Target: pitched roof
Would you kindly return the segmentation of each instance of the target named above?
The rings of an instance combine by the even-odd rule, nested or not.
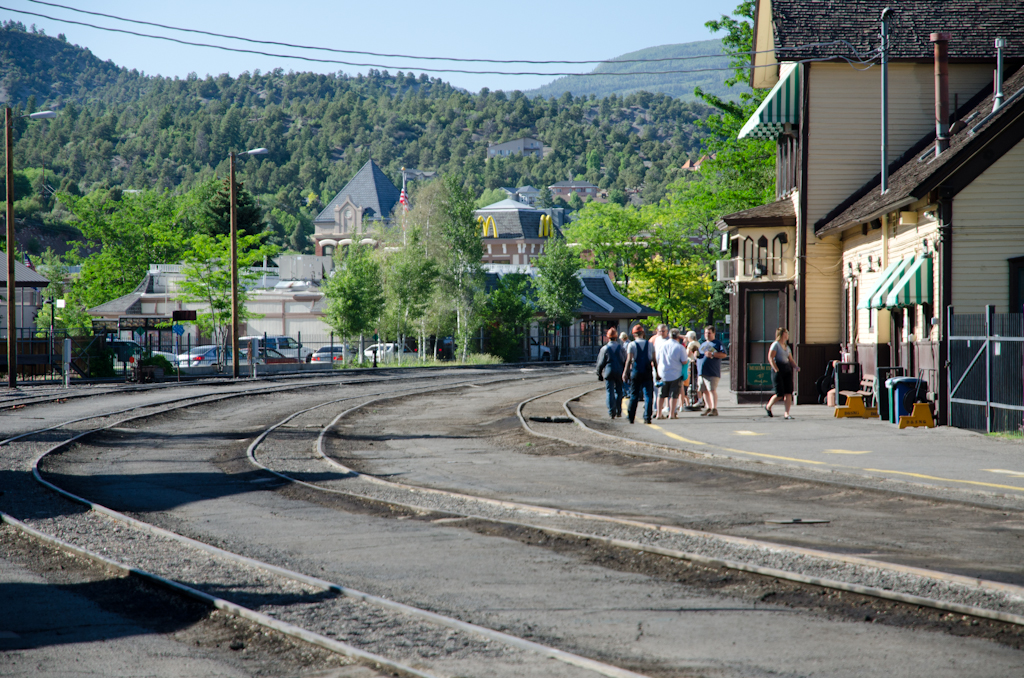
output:
[[[506,200],[473,212],[477,216],[481,216],[485,218],[492,217],[495,223],[499,239],[520,239],[524,238],[535,239],[540,237],[540,220],[543,215],[549,214],[551,210],[541,210],[517,201]],[[563,235],[557,222],[553,224],[557,236]]]
[[[1024,134],[1024,67],[1003,82],[1004,103],[996,113],[992,113],[993,95],[989,94],[975,108],[951,128],[950,146],[938,156],[934,156],[934,133],[924,136],[915,148],[929,147],[928,152],[910,154],[890,176],[888,190],[883,196],[880,191],[880,176],[876,177],[815,225],[816,233],[820,234],[836,231],[871,220],[879,214],[888,212],[921,199],[942,182],[960,170],[980,172],[997,159],[996,155],[986,153],[987,158],[978,159],[978,152],[1007,129],[1016,130],[1018,137]]]
[[[400,191],[371,158],[355,175],[314,220],[314,223],[333,223],[335,207],[344,203],[349,197],[354,204],[367,210],[366,215],[373,218],[389,218],[394,207],[399,201]]]
[[[32,287],[45,287],[49,285],[49,280],[32,269],[17,261],[14,262],[15,278],[15,288]],[[6,257],[0,257],[0,285],[6,286],[7,280],[7,264]]]
[[[549,188],[568,187],[584,187],[582,188],[591,187],[596,188],[597,186],[589,182],[585,181],[577,181],[563,181],[555,183],[549,186]]]
[[[136,315],[142,313],[141,299],[144,293],[154,293],[154,277],[148,272],[133,292],[88,309],[87,313],[94,315],[118,313],[120,315]]]
[[[726,230],[731,227],[746,226],[796,226],[796,209],[792,197],[787,197],[775,202],[730,214],[722,217],[717,225],[720,230]]]
[[[816,43],[844,40],[863,55],[877,49],[879,41],[879,22],[882,10],[891,6],[890,33],[890,59],[932,60],[934,52],[929,37],[932,32],[950,32],[949,52],[951,60],[976,60],[993,61],[995,57],[994,40],[998,37],[1006,39],[1005,58],[1024,58],[1024,4],[1019,0],[850,0],[771,0],[772,20],[777,60],[787,61],[843,55],[852,56],[849,46],[842,44],[821,45]]]
[[[658,311],[627,298],[616,290],[606,271],[599,269],[581,269],[578,274],[584,293],[583,301],[573,312],[578,316],[587,316],[613,318],[644,318],[659,315]],[[537,269],[529,265],[484,264],[486,291],[489,293],[496,289],[499,279],[511,273],[525,273],[531,277],[531,284]]]
[[[519,201],[508,198],[487,206],[478,211],[518,210],[535,211],[537,208],[531,206]]]
[[[638,302],[632,301],[617,291],[605,271],[600,269],[582,269],[578,274],[584,289],[584,299],[578,311],[583,311],[587,314],[603,316],[637,318],[659,315],[659,312]]]

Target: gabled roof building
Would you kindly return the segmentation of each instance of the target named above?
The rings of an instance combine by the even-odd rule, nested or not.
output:
[[[483,263],[524,265],[530,263],[543,252],[544,246],[549,237],[562,237],[561,229],[565,221],[565,210],[561,208],[539,209],[514,199],[507,199],[475,211],[484,245]],[[545,223],[550,219],[551,235],[545,233]]]
[[[974,135],[969,131],[990,113],[996,38],[1004,39],[1005,73],[1014,73],[1024,62],[1024,5],[1017,0],[908,0],[899,4],[875,0],[756,0],[751,85],[770,90],[739,136],[776,140],[776,203],[723,217],[719,225],[727,235],[731,262],[723,262],[719,272],[732,285],[732,387],[740,398],[757,398],[766,385],[755,378],[764,363],[773,323],[789,328],[800,370],[797,387],[799,403],[817,402],[815,382],[831,359],[859,362],[864,374],[885,377],[880,368],[897,366],[912,375],[924,374],[933,393],[944,389],[944,308],[957,298],[957,271],[963,271],[954,221],[943,222],[941,205],[955,175],[962,183],[981,162],[979,155],[960,161],[980,144],[995,158],[1002,152],[983,140],[998,126],[1014,127],[1005,118],[989,119]],[[887,305],[890,295],[863,298],[893,265],[913,255],[919,262],[928,252],[937,290],[940,269],[953,282],[948,295],[940,294]],[[890,7],[888,156],[889,190],[879,195],[881,110],[878,24],[884,8]],[[937,45],[948,54],[948,111],[955,130],[950,147],[935,156]],[[1017,223],[1024,209],[1005,194],[988,202],[989,225]],[[982,264],[975,253],[974,265],[1000,273],[989,278],[992,304],[1005,308],[1007,288],[1008,262]],[[1006,228],[989,241],[1008,257],[1024,255],[1024,237]],[[990,171],[1013,171],[1013,132],[998,133],[1006,155],[969,182],[976,186]],[[975,282],[977,293],[966,309],[974,310],[984,293]],[[961,227],[979,229],[981,225],[958,220]],[[1003,83],[1008,92],[1016,85],[1011,77]],[[954,249],[945,253],[937,240]],[[974,236],[964,231],[961,244]]]
[[[327,205],[313,221],[315,231],[313,237],[317,255],[331,255],[337,247],[371,239],[366,236],[374,225],[390,226],[392,212],[398,204],[401,192],[371,158]]]

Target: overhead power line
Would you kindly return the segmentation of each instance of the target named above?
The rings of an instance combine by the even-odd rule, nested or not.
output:
[[[416,71],[436,73],[450,73],[480,75],[533,76],[560,77],[565,76],[590,77],[630,75],[663,75],[728,71],[736,70],[730,66],[689,69],[677,69],[654,71],[605,72],[557,72],[476,70],[414,66],[399,66],[384,64],[356,62],[308,56],[283,54],[251,49],[208,43],[195,42],[172,37],[139,32],[126,29],[103,26],[81,21],[56,17],[40,13],[16,9],[0,5],[0,9],[20,14],[42,18],[61,23],[83,26],[97,30],[171,42],[184,45],[208,48],[223,51],[318,63],[401,71]],[[851,58],[841,54],[827,57],[804,59],[798,63],[830,60],[839,58],[851,63],[867,64],[867,60],[859,55]],[[787,49],[794,50],[823,45],[843,44],[852,48],[847,41],[834,41],[827,43],[817,43]],[[778,64],[766,64],[755,68],[774,67]],[[868,54],[867,59],[873,58],[874,54]],[[427,59],[428,57],[409,57]],[[607,63],[623,63],[613,61]]]
[[[333,53],[389,58],[470,63],[554,65],[617,64],[628,63],[650,63],[715,58],[748,57],[754,54],[801,49],[842,44],[850,48],[853,53],[858,54],[850,43],[841,40],[809,44],[797,47],[762,50],[757,52],[727,53],[644,59],[549,60],[503,59],[471,58],[440,56],[425,56],[394,53],[385,53],[306,45],[293,43],[256,39],[247,37],[176,26],[87,10],[43,0],[27,0],[32,3],[64,9],[78,13],[107,18],[128,23],[150,26],[176,31],[241,41],[249,43]]]

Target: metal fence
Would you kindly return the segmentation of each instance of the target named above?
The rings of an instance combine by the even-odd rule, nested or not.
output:
[[[1008,433],[1022,436],[1024,423],[1024,313],[995,314],[993,306],[986,306],[986,313],[970,314],[955,314],[952,306],[947,309],[949,333],[948,346],[949,422],[952,426],[994,433]]]

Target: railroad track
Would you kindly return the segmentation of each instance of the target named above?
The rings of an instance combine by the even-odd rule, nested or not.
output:
[[[449,670],[434,671],[363,649],[307,627],[317,624],[299,623],[309,611],[289,609],[318,606],[321,617],[332,616],[351,625],[388,628],[401,624],[413,637],[428,637],[436,643],[439,626],[452,635],[441,644],[454,640],[487,659],[490,675],[501,675],[501,658],[518,666],[540,660],[560,660],[570,671],[551,675],[601,675],[628,678],[639,674],[531,641],[364,593],[305,574],[248,558],[189,538],[130,517],[80,497],[46,480],[38,467],[44,459],[83,438],[110,429],[124,430],[125,424],[182,409],[233,398],[291,390],[302,386],[289,386],[179,399],[70,420],[63,425],[166,405],[163,409],[141,413],[80,432],[46,450],[36,458],[31,469],[36,481],[71,500],[88,506],[91,511],[73,527],[43,530],[4,514],[3,520],[35,538],[169,588],[223,610],[386,671],[413,676],[453,675]],[[368,394],[352,395],[333,399],[293,414],[264,432],[258,440],[300,414],[350,400],[423,392],[436,393],[439,389],[506,381],[507,377],[487,380],[476,378]],[[119,546],[102,537],[109,531],[111,521],[140,534],[131,540],[135,551],[118,556]],[[186,562],[202,562],[202,583],[184,583],[175,571],[182,550],[188,553]],[[265,597],[271,592],[289,599],[291,604],[273,606],[267,614],[242,604],[249,598]],[[5,444],[59,428],[53,425],[0,442]],[[141,554],[137,548],[140,542],[147,543]],[[498,653],[492,648],[499,644],[505,647]],[[218,584],[210,589],[210,579]]]
[[[658,555],[717,568],[742,571],[786,581],[944,611],[1024,627],[1024,587],[1017,586],[870,559],[666,525],[496,499],[402,483],[359,472],[332,458],[325,450],[325,437],[343,418],[389,397],[383,396],[344,410],[319,432],[315,456],[338,470],[340,479],[331,483],[304,481],[301,471],[275,468],[258,460],[257,449],[274,427],[252,443],[248,452],[251,463],[281,478],[319,491],[359,497],[409,511],[444,513],[454,517],[540,531],[549,535],[593,541],[607,546]],[[592,448],[596,445],[536,431],[523,414],[523,408],[531,402],[573,389],[577,386],[547,392],[524,400],[516,408],[521,426],[530,434],[572,445]],[[561,403],[563,411],[579,425],[591,431],[567,406],[582,393]],[[594,430],[603,436],[639,448],[647,444]],[[279,427],[305,412],[300,412],[278,423]],[[669,455],[645,455],[672,460]],[[621,445],[608,450],[622,453]]]

